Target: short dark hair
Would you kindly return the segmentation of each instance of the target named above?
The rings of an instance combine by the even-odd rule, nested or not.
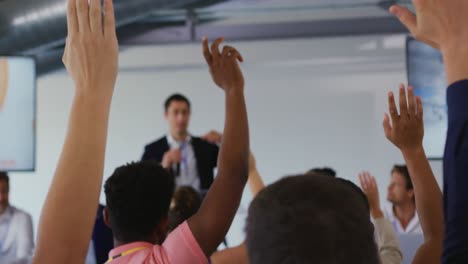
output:
[[[170,96],[166,99],[164,106],[166,112],[167,112],[172,102],[176,101],[181,102],[185,102],[188,106],[189,110],[191,108],[191,104],[189,100],[186,96],[177,93]]]
[[[328,167],[325,167],[321,168],[314,168],[308,171],[308,174],[315,173],[315,174],[319,174],[331,177],[336,177],[336,171],[333,169]]]
[[[202,201],[201,195],[193,188],[189,186],[184,186],[178,188],[175,192],[172,199],[173,206],[169,211],[169,231],[175,230],[175,228],[195,214],[199,209],[201,205]]]
[[[7,172],[0,172],[0,181],[5,181],[9,186],[9,177]]]
[[[395,173],[402,175],[406,182],[406,189],[408,190],[412,190],[413,188],[413,184],[410,176],[409,171],[406,165],[395,165],[392,170],[392,174]]]
[[[313,177],[309,174],[287,177],[267,187],[258,194],[251,204],[248,212],[247,225],[247,245],[250,264],[268,263],[342,263],[375,264],[379,263],[378,249],[374,239],[374,229],[369,216],[369,207],[365,196],[356,185],[348,181],[318,174]]]
[[[167,219],[170,202],[175,188],[174,178],[156,161],[142,161],[144,162],[133,163],[117,168],[110,178],[105,183],[105,192],[111,227],[115,238],[125,243],[129,243],[137,241],[148,241],[155,230],[162,220]]]

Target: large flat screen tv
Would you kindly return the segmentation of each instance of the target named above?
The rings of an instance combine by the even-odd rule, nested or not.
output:
[[[425,131],[424,146],[427,154],[430,159],[443,159],[448,123],[448,118],[446,100],[446,91],[447,87],[445,71],[441,53],[437,50],[423,43],[412,38],[408,38],[407,43],[407,72],[409,85],[413,86],[415,90],[415,94],[422,98],[424,110]]]
[[[31,171],[35,170],[35,138],[36,134],[35,127],[36,105],[36,69],[35,60],[30,57],[0,56],[0,171]]]

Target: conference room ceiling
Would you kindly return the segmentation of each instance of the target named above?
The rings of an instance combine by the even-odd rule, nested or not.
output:
[[[114,0],[116,4],[119,40],[122,47],[133,46],[199,42],[204,35],[212,39],[221,35],[231,40],[260,40],[363,35],[405,33],[406,31],[395,18],[389,15],[387,8],[390,4],[397,2],[410,6],[410,0],[391,1],[367,0],[131,0]],[[60,59],[66,34],[64,0],[0,0],[0,11],[3,28],[0,28],[0,33],[4,32],[0,41],[0,52],[4,54],[28,54],[36,56],[38,60],[38,72],[42,74],[61,67]]]
[[[189,10],[161,10],[154,12],[145,19],[135,23],[121,30],[126,37],[123,44],[130,45],[147,45],[165,43],[174,43],[200,40],[204,34],[211,38],[222,35],[229,39],[242,40],[274,39],[355,35],[361,35],[395,33],[406,33],[405,28],[388,13],[387,9],[393,3],[397,2],[410,7],[410,0],[390,1],[366,0],[231,0],[201,8],[197,8]]]

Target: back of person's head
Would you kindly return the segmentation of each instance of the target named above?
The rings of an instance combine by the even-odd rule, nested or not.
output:
[[[406,165],[395,165],[392,170],[392,175],[393,173],[397,173],[399,174],[405,179],[406,185],[406,189],[408,190],[412,190],[413,188],[413,184],[410,176],[409,171]]]
[[[155,243],[152,239],[162,224],[167,223],[168,212],[175,185],[173,177],[158,163],[154,161],[145,161],[143,162],[133,163],[117,168],[113,174],[105,183],[105,190],[107,205],[106,207],[110,224],[115,238],[121,242],[128,243],[138,241],[145,241]],[[167,225],[165,230],[161,230],[161,233],[167,233]]]
[[[169,212],[169,232],[173,230],[182,223],[189,218],[195,214],[199,209],[201,205],[202,201],[200,194],[193,188],[188,186],[184,186],[178,188],[175,192],[172,199],[171,206]]]
[[[379,264],[378,250],[374,238],[374,229],[369,216],[369,207],[366,197],[358,187],[349,181],[322,175],[305,175],[287,177],[267,187],[258,194],[250,206],[247,222],[247,245],[250,264],[267,263],[271,264],[316,263],[339,264],[345,263],[366,264]]]
[[[172,95],[167,98],[164,104],[165,111],[167,112],[172,102],[183,102],[187,104],[189,111],[191,107],[191,104],[188,98],[186,96],[177,93]]]
[[[322,168],[314,168],[308,171],[307,173],[310,174],[317,174],[332,177],[336,177],[336,171],[333,169],[328,167],[324,167]]]

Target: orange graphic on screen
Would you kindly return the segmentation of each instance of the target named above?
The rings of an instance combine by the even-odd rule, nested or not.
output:
[[[6,98],[8,87],[8,63],[6,59],[0,59],[0,112],[2,111],[4,103]]]

